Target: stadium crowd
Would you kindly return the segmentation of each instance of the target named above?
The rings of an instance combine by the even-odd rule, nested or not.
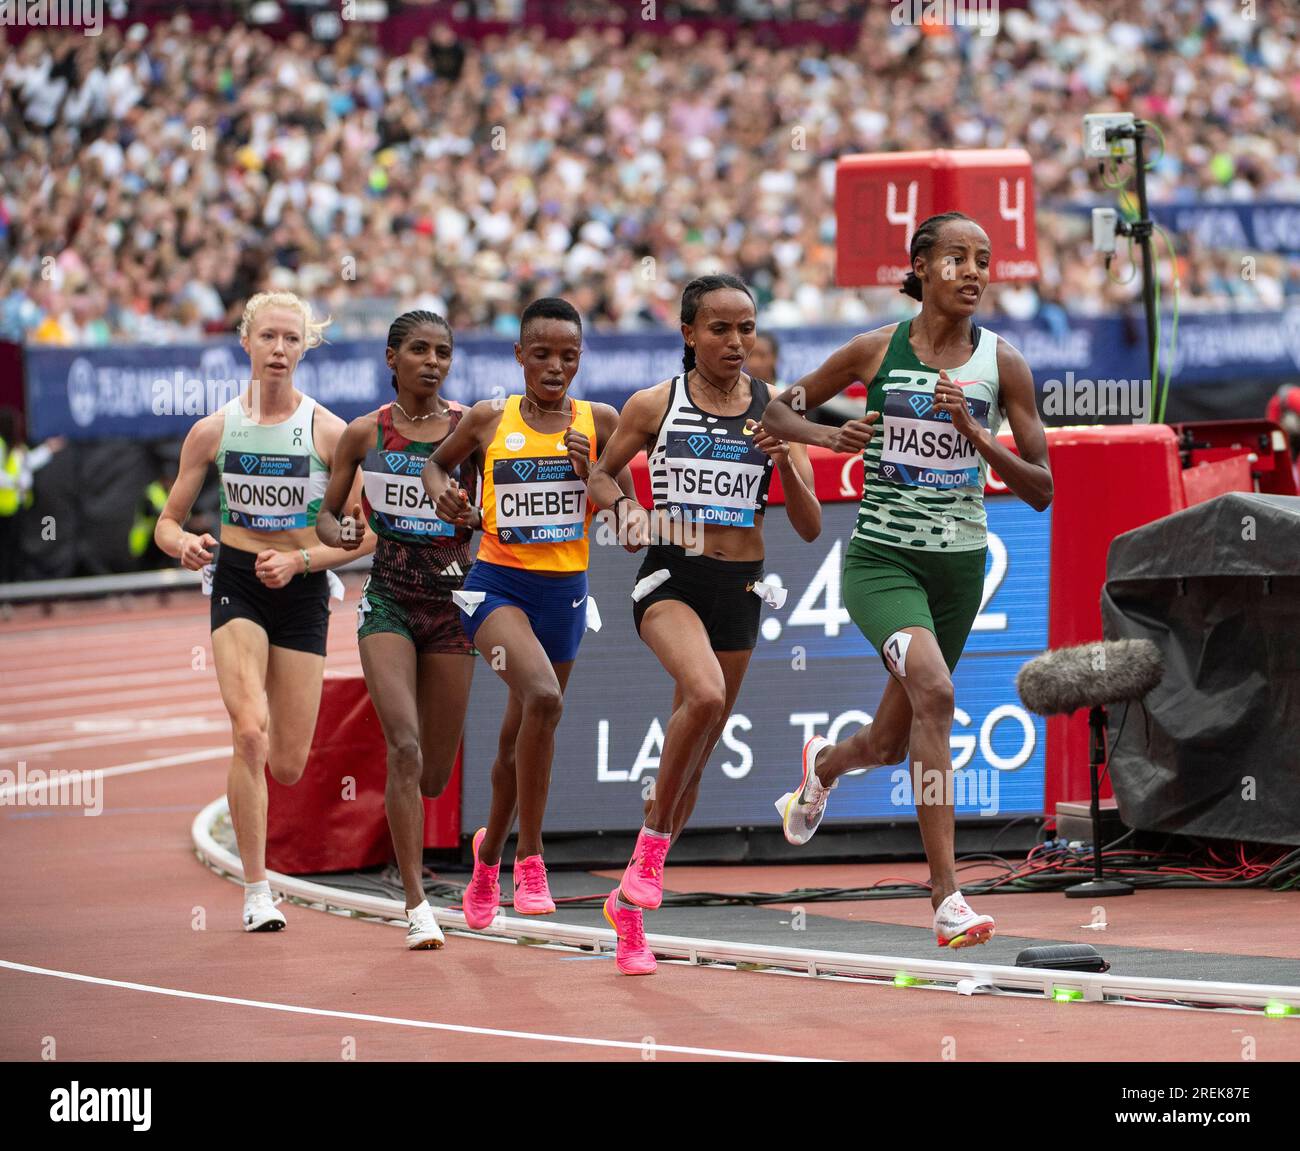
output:
[[[1292,4],[1260,2],[1253,22],[1230,0],[1031,0],[1026,10],[1003,8],[996,37],[970,27],[896,25],[887,3],[869,7],[855,50],[835,55],[814,43],[771,45],[744,31],[735,40],[679,22],[662,31],[584,29],[566,40],[548,40],[533,26],[472,41],[439,24],[398,55],[383,52],[371,27],[349,24],[333,43],[298,34],[279,41],[245,25],[197,33],[182,12],[153,27],[108,25],[97,39],[66,30],[33,30],[16,46],[0,41],[0,337],[46,343],[169,342],[230,330],[248,295],[264,287],[296,290],[361,331],[383,330],[397,307],[431,306],[457,328],[515,332],[522,303],[540,294],[564,294],[596,325],[622,329],[673,324],[682,283],[705,269],[735,271],[756,287],[766,326],[848,322],[910,314],[914,305],[891,289],[843,290],[834,287],[834,158],[851,151],[1022,146],[1033,156],[1039,209],[1041,284],[994,288],[991,309],[1022,317],[1056,309],[1093,315],[1137,296],[1138,279],[1115,283],[1090,251],[1087,213],[1060,210],[1107,194],[1080,152],[1083,113],[1127,109],[1160,125],[1166,145],[1149,178],[1151,199],[1300,200],[1295,136],[1300,130],[1300,14]],[[1300,288],[1298,262],[1261,255],[1252,279],[1241,276],[1240,252],[1179,251],[1183,308],[1276,308]]]

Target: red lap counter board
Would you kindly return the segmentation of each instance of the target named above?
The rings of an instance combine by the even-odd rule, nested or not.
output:
[[[1014,673],[1039,650],[1101,639],[1100,596],[1109,544],[1116,535],[1186,506],[1176,431],[1164,425],[1048,430],[1056,499],[1047,513],[1034,513],[992,479],[988,493],[991,539],[985,605],[957,677],[958,725],[954,727],[954,762],[1001,769],[1005,814],[1052,812],[1060,800],[1087,800],[1087,717],[1042,719],[1023,716],[1014,692]],[[701,827],[775,826],[768,794],[810,729],[845,738],[877,702],[880,665],[867,650],[836,662],[845,644],[863,645],[839,604],[837,567],[861,487],[861,459],[812,450],[818,496],[827,509],[823,537],[811,546],[796,540],[779,508],[767,516],[768,563],[791,593],[782,612],[765,612],[762,640],[730,729],[709,767],[698,810]],[[556,771],[547,824],[557,831],[616,830],[637,826],[644,775],[658,767],[654,725],[666,724],[662,671],[634,639],[627,596],[636,562],[619,548],[592,548],[592,586],[604,619],[603,631],[586,636],[557,737]],[[362,677],[327,675],[316,739],[304,779],[294,789],[271,783],[267,863],[276,870],[302,873],[365,866],[392,858],[384,809],[385,747]],[[477,669],[465,744],[470,773],[462,780],[459,766],[445,797],[427,804],[426,847],[456,847],[462,830],[480,821],[500,715],[499,682],[481,662]],[[1214,486],[1245,482],[1238,469],[1219,468],[1189,487],[1206,499]],[[864,802],[838,804],[845,823],[878,821],[882,814]],[[888,768],[844,788],[839,798],[866,794],[868,782],[888,790]],[[791,679],[788,653],[796,643],[807,648],[807,670]],[[649,503],[649,481],[642,457],[632,465],[640,498]],[[771,503],[783,502],[777,477]],[[797,688],[809,697],[789,702]]]

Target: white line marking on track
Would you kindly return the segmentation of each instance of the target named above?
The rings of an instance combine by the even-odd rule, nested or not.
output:
[[[142,687],[147,685],[168,686],[179,682],[194,682],[186,677],[209,676],[215,684],[215,669],[194,672],[187,659],[185,664],[174,668],[156,667],[152,671],[118,675],[115,669],[108,674],[72,679],[47,678],[5,691],[7,699],[47,698],[60,694],[77,694],[92,699],[94,691],[110,691],[117,688]]]
[[[0,760],[16,759],[39,754],[120,744],[140,743],[182,735],[214,734],[229,731],[229,721],[208,720],[186,717],[180,720],[141,726],[139,730],[132,732],[102,733],[79,738],[24,745],[0,747]]]
[[[178,719],[174,702],[140,709],[132,709],[129,715],[122,715],[120,708],[102,712],[90,712],[70,717],[48,717],[26,721],[0,722],[0,737],[5,739],[53,734],[68,734],[123,733],[131,731],[149,730],[149,722]],[[226,713],[219,698],[208,700],[194,701],[189,705],[194,709],[184,718],[195,721],[207,720],[214,716],[225,717]]]
[[[176,687],[130,691],[101,695],[78,695],[56,696],[46,700],[25,702],[23,706],[24,713],[47,712],[67,709],[71,715],[86,715],[91,708],[107,705],[117,706],[125,703],[156,702],[162,698],[174,703],[189,704],[203,698],[218,698],[218,687],[214,682],[194,683],[194,691]]]
[[[96,776],[103,778],[149,771],[167,767],[219,759],[232,755],[233,746],[200,749],[190,752],[104,768],[62,773],[54,779],[25,784],[22,789],[28,796],[65,783],[70,787],[75,779]],[[0,787],[0,804],[11,804],[19,790],[17,783]]]
[[[490,1037],[636,1051],[646,1050],[645,1043],[481,1027],[307,1007],[187,991],[37,967],[0,959],[0,967],[16,971],[94,985],[112,987],[157,995],[295,1014]],[[823,1059],[675,1045],[654,1042],[653,1051],[689,1055],[769,1062],[828,1062]]]

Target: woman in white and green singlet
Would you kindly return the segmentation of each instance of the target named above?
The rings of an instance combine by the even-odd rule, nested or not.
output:
[[[952,677],[982,599],[986,549],[984,480],[990,464],[1012,491],[1041,512],[1053,498],[1046,439],[1036,406],[1032,375],[1018,350],[971,319],[988,284],[991,251],[988,237],[976,222],[957,211],[928,218],[916,229],[910,248],[912,270],[901,289],[922,303],[918,316],[856,337],[769,404],[762,425],[782,439],[864,454],[864,495],[844,563],[844,600],[851,617],[882,657],[891,678],[872,722],[838,745],[816,736],[804,747],[801,785],[777,802],[788,841],[807,843],[821,821],[829,791],[847,771],[895,764],[911,755],[918,819],[930,870],[935,933],[939,946],[962,947],[985,942],[993,935],[993,918],[972,912],[958,888],[955,872],[950,740],[954,708]],[[808,422],[801,416],[860,380],[869,382],[865,417],[834,429]],[[1012,428],[1018,454],[999,443],[996,434],[1004,413]],[[940,789],[942,801],[927,802]]]
[[[211,563],[218,540],[182,529],[211,464],[217,465],[221,494],[221,541],[211,586],[211,622],[214,660],[222,696],[231,720],[234,752],[228,776],[228,799],[245,880],[243,924],[246,931],[278,931],[286,922],[273,903],[265,872],[267,791],[264,764],[280,784],[296,784],[305,767],[319,709],[328,627],[327,571],[366,553],[322,546],[314,528],[343,421],[294,388],[293,373],[305,350],[320,343],[324,323],[313,322],[310,306],[290,292],[260,293],[248,301],[240,326],[241,345],[251,358],[250,384],[244,393],[194,424],[183,445],[178,475],[154,532],[158,546],[193,571]]]

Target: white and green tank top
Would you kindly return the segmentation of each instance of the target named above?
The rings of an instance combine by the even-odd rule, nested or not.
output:
[[[289,419],[277,424],[256,424],[245,415],[239,396],[225,404],[223,432],[216,459],[220,485],[221,523],[261,532],[274,532],[314,526],[329,480],[329,469],[315,449],[313,430],[316,402],[306,395]]]
[[[864,452],[864,490],[852,538],[902,548],[967,551],[986,547],[986,517],[983,494],[987,465],[970,441],[953,428],[949,415],[934,408],[933,395],[939,372],[920,362],[909,342],[911,320],[899,323],[878,371],[868,386],[867,409],[880,412],[876,432]],[[962,386],[974,420],[996,434],[1001,421],[997,349],[999,337],[985,328],[974,327],[975,349],[966,364],[946,371],[950,379]]]

